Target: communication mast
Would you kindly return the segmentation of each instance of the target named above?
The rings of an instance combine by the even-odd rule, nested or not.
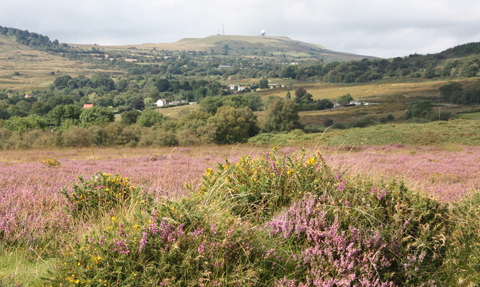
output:
[[[266,31],[265,30],[261,30],[261,36],[265,36]]]

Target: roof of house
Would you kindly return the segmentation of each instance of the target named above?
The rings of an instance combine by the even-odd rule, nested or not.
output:
[[[94,106],[94,104],[85,104],[84,103],[83,108],[87,109],[85,108],[90,108]]]

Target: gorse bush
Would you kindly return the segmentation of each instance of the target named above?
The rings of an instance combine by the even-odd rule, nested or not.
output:
[[[99,232],[87,236],[84,240],[65,251],[65,257],[60,269],[49,280],[49,284],[56,286],[190,286],[258,286],[268,282],[273,283],[278,273],[282,274],[280,270],[293,268],[295,263],[283,254],[281,255],[265,241],[261,241],[255,229],[247,223],[231,218],[221,219],[215,223],[202,216],[192,203],[187,200],[180,203],[167,202],[150,214],[138,214],[132,219],[118,218],[114,216],[109,219],[109,224]]]
[[[60,162],[56,159],[45,159],[41,160],[42,163],[49,167],[52,167],[60,165]]]
[[[232,214],[244,217],[255,222],[260,222],[267,219],[280,209],[287,206],[292,202],[301,198],[308,192],[314,192],[324,186],[329,180],[330,171],[320,155],[307,157],[304,152],[298,156],[281,156],[277,154],[276,149],[272,149],[272,152],[267,152],[261,157],[256,159],[248,157],[241,157],[237,163],[231,163],[227,161],[223,164],[218,163],[218,170],[208,169],[203,179],[198,195],[203,197],[207,200],[229,210]]]
[[[113,176],[110,174],[99,172],[90,178],[92,179],[86,180],[80,176],[78,178],[81,184],[74,184],[71,189],[64,188],[61,192],[67,198],[67,211],[74,217],[81,217],[98,216],[117,207],[125,206],[131,203],[135,200],[140,200],[141,192],[140,188],[131,185],[128,178],[124,178],[118,175]]]

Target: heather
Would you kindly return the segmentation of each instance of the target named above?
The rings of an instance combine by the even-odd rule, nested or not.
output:
[[[454,146],[422,148],[392,145],[336,148],[302,149],[293,147],[278,149],[242,146],[204,149],[147,149],[27,151],[21,156],[15,152],[2,153],[2,170],[0,182],[2,188],[0,237],[4,254],[20,254],[39,268],[48,264],[49,271],[38,272],[45,279],[34,281],[19,277],[20,271],[1,271],[1,284],[69,286],[133,285],[138,286],[424,286],[468,286],[478,281],[479,252],[478,184],[471,171],[478,170],[477,147]],[[447,165],[458,157],[458,181],[469,181],[460,194],[450,195],[436,190],[455,182],[437,172],[441,170],[448,175]],[[426,180],[433,188],[417,183]],[[3,256],[0,264],[12,263]]]

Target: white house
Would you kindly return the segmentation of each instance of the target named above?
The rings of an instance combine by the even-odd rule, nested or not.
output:
[[[358,100],[353,100],[351,101],[350,101],[349,105],[354,105],[359,106],[357,105],[362,105],[362,102]]]
[[[156,105],[159,106],[166,106],[167,104],[166,99],[160,99],[156,101]]]

